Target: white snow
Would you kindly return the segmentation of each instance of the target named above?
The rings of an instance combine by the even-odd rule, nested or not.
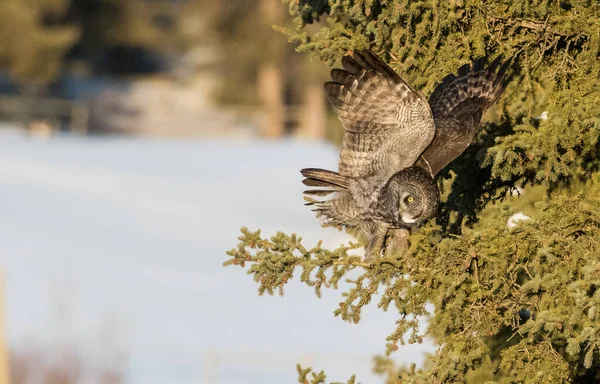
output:
[[[0,264],[7,274],[7,306],[8,336],[11,346],[22,349],[34,340],[50,345],[64,333],[86,348],[96,360],[103,343],[124,351],[128,383],[212,383],[211,378],[217,377],[219,383],[295,383],[295,362],[304,361],[328,372],[330,380],[345,380],[354,372],[362,383],[382,382],[371,374],[371,356],[385,353],[385,337],[394,330],[395,312],[382,313],[373,302],[357,326],[332,316],[341,298],[341,291],[326,291],[322,299],[317,299],[312,289],[295,281],[288,285],[285,297],[258,297],[257,286],[242,268],[222,266],[228,250],[236,246],[240,227],[261,228],[268,236],[279,230],[300,234],[309,245],[322,238],[329,247],[345,241],[345,236],[330,228],[322,229],[310,210],[303,205],[300,168],[313,166],[336,169],[336,148],[326,144],[292,141],[189,141],[124,138],[84,138],[60,136],[41,141],[0,130]],[[432,351],[431,345],[401,347],[394,357],[406,363],[424,361],[423,351]]]
[[[519,224],[519,222],[526,221],[532,219],[528,216],[520,212],[519,212],[510,216],[508,220],[507,221],[507,228],[511,229],[516,228]]]

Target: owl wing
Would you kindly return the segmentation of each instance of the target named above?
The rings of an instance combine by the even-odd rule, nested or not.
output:
[[[434,120],[428,104],[422,96],[371,51],[355,51],[352,57],[346,55],[342,60],[343,69],[332,69],[331,76],[333,81],[325,83],[326,94],[345,130],[339,162],[339,173],[343,176],[354,178],[361,178],[374,175],[384,177],[388,177],[407,167],[412,166],[432,140],[435,133]]]
[[[510,59],[502,63],[502,55],[491,63],[487,68],[483,68],[483,59],[477,59],[471,64],[466,64],[459,69],[457,75],[451,74],[445,77],[430,96],[429,103],[434,117],[436,128],[435,136],[431,144],[422,155],[417,164],[429,171],[434,176],[467,148],[476,134],[483,115],[499,98],[512,77],[506,75],[510,64]]]

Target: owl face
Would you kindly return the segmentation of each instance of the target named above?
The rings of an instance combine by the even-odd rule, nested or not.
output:
[[[436,213],[439,202],[439,192],[433,180],[429,174],[420,167],[411,167],[393,175],[383,188],[380,195],[377,212],[380,216],[380,219],[398,228],[405,228],[417,226],[429,219]]]
[[[398,220],[403,223],[409,225],[414,225],[418,223],[423,213],[423,208],[421,204],[421,200],[423,197],[419,189],[414,186],[409,184],[400,189],[398,213]]]

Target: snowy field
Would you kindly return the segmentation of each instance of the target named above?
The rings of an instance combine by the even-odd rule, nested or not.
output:
[[[297,282],[290,283],[284,297],[257,296],[257,286],[242,268],[221,266],[227,258],[224,252],[236,246],[239,227],[262,228],[265,235],[277,231],[296,232],[310,245],[322,238],[326,245],[337,245],[346,238],[332,229],[321,228],[310,210],[303,205],[300,169],[307,166],[336,167],[337,153],[331,145],[296,141],[186,141],[121,138],[82,138],[62,136],[38,140],[0,129],[0,265],[5,268],[7,284],[7,332],[11,346],[20,350],[34,344],[53,345],[66,342],[79,347],[98,364],[124,364],[128,383],[250,383],[279,384],[296,382],[295,365],[299,361],[327,371],[330,381],[345,381],[354,372],[362,383],[382,383],[371,371],[371,356],[385,352],[385,337],[393,330],[395,315],[379,311],[374,304],[366,311],[360,324],[352,325],[332,316],[342,292],[326,291],[322,299],[315,298],[313,290]],[[429,346],[402,347],[394,356],[399,361],[421,363]],[[117,351],[116,363],[114,354],[105,355],[107,350]]]

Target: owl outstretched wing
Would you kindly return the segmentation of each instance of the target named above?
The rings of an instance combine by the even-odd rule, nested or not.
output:
[[[429,103],[435,120],[436,132],[432,143],[422,155],[417,164],[430,172],[434,176],[447,165],[461,154],[469,145],[476,134],[482,118],[485,113],[498,99],[511,79],[511,76],[506,74],[512,59],[502,62],[502,55],[484,68],[484,59],[477,59],[471,64],[466,64],[459,69],[457,75],[451,74],[445,77],[430,96]]]
[[[386,179],[395,173],[414,164],[433,139],[435,132],[434,120],[429,106],[425,99],[370,50],[354,51],[353,57],[345,56],[342,60],[343,69],[333,69],[331,73],[332,81],[325,83],[326,93],[345,130],[339,162],[339,174],[346,177],[357,178],[376,176]]]

